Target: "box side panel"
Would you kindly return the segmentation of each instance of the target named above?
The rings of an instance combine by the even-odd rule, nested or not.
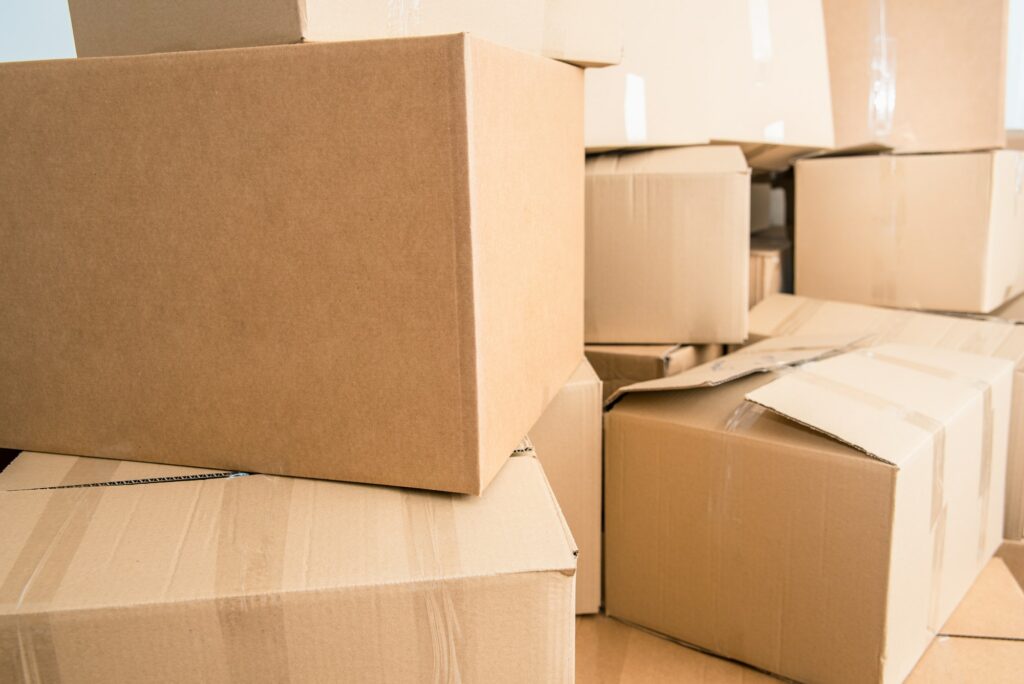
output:
[[[571,682],[574,659],[573,578],[554,572],[358,588],[347,591],[265,595],[243,599],[226,597],[213,601],[143,605],[97,610],[63,612],[2,618],[4,644],[19,638],[30,673],[50,682],[70,678],[82,682],[129,681],[422,681],[425,673],[434,672],[439,681]],[[15,662],[13,682],[22,678]]]
[[[1014,377],[1011,411],[1010,438],[1006,480],[1006,506],[1004,535],[1011,540],[1024,540],[1024,369],[1018,369]]]
[[[746,338],[749,256],[749,174],[726,174],[587,176],[586,309],[586,338],[588,343],[718,343],[741,342]]]
[[[5,127],[0,165],[4,212],[0,225],[0,443],[15,448],[464,491],[477,491],[475,436],[464,431],[465,400],[474,364],[455,339],[460,325],[458,227],[466,225],[465,115],[460,41],[454,37],[184,53],[115,59],[5,65],[0,71]]]
[[[302,0],[180,0],[170,3],[159,0],[69,0],[68,5],[72,22],[77,55],[81,57],[106,56],[296,43],[302,39]]]
[[[931,2],[878,2],[874,0],[825,0],[824,5],[837,148],[879,142],[903,152],[922,151],[943,152],[997,148],[1005,144],[1004,119],[1007,27],[1007,0],[987,0],[967,6],[955,0]]]
[[[530,431],[529,435],[574,538],[579,550],[577,570],[576,614],[599,612],[601,594],[602,439],[601,435],[602,405],[601,381],[591,372],[592,380],[565,385]]]
[[[583,243],[582,70],[468,38],[471,204],[471,233],[462,238],[472,243],[476,368],[480,433],[481,486],[485,486],[578,365],[582,351]]]
[[[992,155],[992,173],[985,297],[985,312],[992,311],[1009,300],[1024,292],[1024,152],[1002,151]]]
[[[823,454],[787,443],[785,434],[803,429],[766,413],[755,420],[750,437],[667,424],[623,409],[622,403],[606,416],[605,538],[606,544],[606,610],[612,615],[799,681],[872,681],[881,678],[893,484],[890,468],[856,455]]]
[[[852,157],[803,162],[797,165],[796,292],[801,295],[896,307],[973,312],[983,310],[991,174],[988,154],[970,155],[937,155],[906,157]]]

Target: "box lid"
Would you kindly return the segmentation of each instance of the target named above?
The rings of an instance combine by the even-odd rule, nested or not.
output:
[[[0,597],[0,615],[100,608],[312,591],[352,590],[418,582],[534,572],[574,573],[576,548],[538,461],[530,457],[512,458],[481,497],[314,480],[257,475],[165,481],[195,470],[150,465],[156,481],[96,483],[94,475],[74,476],[72,472],[111,467],[81,459],[24,453],[17,458],[15,470],[2,480],[3,487],[59,487],[70,478],[86,486],[0,492],[0,565],[7,590]]]
[[[688,147],[673,147],[635,152],[598,155],[588,158],[585,172],[589,175],[680,174],[745,173],[749,171],[746,159],[740,147],[732,145],[699,145]]]

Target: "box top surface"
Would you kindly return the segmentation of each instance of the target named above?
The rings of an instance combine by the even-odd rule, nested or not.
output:
[[[666,393],[713,388],[752,376],[773,372],[777,377],[763,379],[742,396],[746,400],[799,424],[817,431],[881,461],[897,466],[927,444],[934,444],[942,428],[1003,375],[1012,372],[1012,364],[1007,360],[937,348],[890,344],[864,349],[852,349],[867,338],[854,336],[772,338],[680,374],[623,387],[606,402],[609,407],[627,394]],[[722,400],[739,412],[744,401],[732,391],[722,395]],[[729,432],[739,426],[736,415],[722,424],[719,417],[710,422]]]
[[[0,613],[8,614],[111,607],[311,591],[334,591],[515,573],[575,571],[575,547],[536,457],[512,458],[481,497],[324,481],[256,475],[197,480],[0,492],[0,515],[6,521],[0,533],[0,575],[4,576]],[[121,461],[88,464],[97,459],[51,458],[27,452],[16,459],[13,472],[0,480],[4,488],[95,481],[99,468],[118,478]],[[194,474],[195,469],[149,465],[150,477]]]
[[[997,320],[980,320],[964,317],[884,308],[858,304],[814,299],[793,295],[777,294],[760,301],[750,312],[750,334],[753,339],[773,336],[844,334],[870,335],[869,342],[877,344],[891,342],[945,348],[1006,359],[1024,369],[1024,327]]]
[[[708,145],[706,146],[676,147],[624,153],[602,154],[588,159],[586,169],[588,175],[676,174],[681,175],[727,173],[745,173],[749,171],[743,152],[739,147],[730,145]]]

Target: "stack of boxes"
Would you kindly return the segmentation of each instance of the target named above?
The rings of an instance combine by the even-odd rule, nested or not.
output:
[[[372,2],[368,0],[70,1],[79,59],[0,67],[0,197],[0,447],[24,449],[0,477],[0,680],[39,681],[605,681],[1014,681],[1024,632],[1011,612],[1024,604],[1024,544],[1001,544],[1024,533],[1024,296],[1024,156],[1006,148],[1002,117],[1007,23],[1006,0],[972,4],[868,0],[564,2]]]

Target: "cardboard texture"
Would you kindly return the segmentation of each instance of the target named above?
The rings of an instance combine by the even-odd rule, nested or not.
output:
[[[118,58],[6,64],[0,67],[4,132],[0,143],[0,380],[0,445],[13,448],[480,493],[579,363],[582,344],[583,240],[582,74],[576,68],[458,35],[370,42],[287,46]]]
[[[580,684],[598,683],[609,684],[693,682],[722,684],[781,681],[776,678],[733,661],[729,661],[669,640],[661,636],[604,616],[576,618],[576,681]],[[1024,643],[1010,631],[989,628],[985,633],[997,635],[983,638],[959,638],[942,634],[935,639],[906,681],[936,684],[962,684],[966,682],[984,682],[994,684],[1017,684],[1024,661]],[[1020,588],[1004,581],[1008,573],[1002,559],[991,560],[943,630],[947,632],[950,623],[964,612],[977,612],[979,618],[996,625],[1005,620],[1019,620],[1024,613]],[[980,594],[1003,600],[994,603],[978,602],[975,598]]]
[[[729,146],[704,146],[596,156],[586,160],[586,263],[585,338],[588,343],[725,343],[746,339],[749,250],[749,170],[738,147]]]
[[[602,474],[602,383],[585,358],[530,431],[529,436],[542,463],[554,493],[579,549],[576,579],[576,614],[598,613],[601,604]]]
[[[1008,539],[1024,539],[1024,327],[999,322],[898,310],[819,300],[789,295],[777,295],[767,299],[751,310],[751,340],[775,336],[847,334],[871,335],[869,342],[874,344],[893,343],[920,345],[970,352],[1009,360],[1015,364],[1011,431],[1007,474],[1005,534]]]
[[[762,233],[751,237],[749,305],[752,307],[768,296],[783,292],[792,285],[792,245],[788,238],[769,236]]]
[[[984,153],[901,156],[868,156],[805,160],[796,165],[796,293],[809,296],[905,308],[987,313],[1024,290],[1024,153],[1004,150]]]
[[[758,353],[749,350],[734,362],[747,374],[711,370],[709,377],[739,377],[715,386],[693,387],[697,368],[660,383],[659,391],[627,392],[606,415],[605,603],[608,614],[797,681],[900,682],[907,676],[1000,543],[1013,366],[1008,360],[935,348],[891,344],[833,355],[793,337],[791,350],[813,360],[781,374],[753,373],[757,354],[772,368],[787,351],[782,339]],[[729,355],[709,366],[732,363]]]
[[[68,0],[78,57],[91,57],[270,45],[315,41],[359,40],[468,32],[495,43],[531,53],[578,64],[594,66],[618,63],[622,53],[619,0],[530,0],[510,3],[493,0],[395,0],[387,2],[372,0],[179,0],[171,4],[160,0]]]
[[[750,222],[752,233],[764,230],[774,226],[783,226],[786,222],[786,213],[785,190],[780,187],[774,187],[768,182],[752,181],[751,186],[751,199]]]
[[[0,679],[7,681],[420,681],[431,671],[437,681],[571,681],[574,660],[573,605],[575,546],[536,458],[511,458],[483,497],[475,497],[263,475],[144,484],[74,487],[78,483],[96,483],[99,470],[118,478],[124,465],[116,461],[21,454],[16,491],[5,473],[0,498]],[[183,471],[173,466],[149,466],[169,477]]]
[[[629,3],[622,22],[624,49],[622,62],[614,67],[586,73],[586,144],[589,151],[688,145],[719,141],[741,144],[754,168],[776,168],[787,165],[791,157],[834,145],[822,6],[817,0],[793,0],[786,2],[727,0],[718,2],[641,0]]]
[[[1024,324],[1024,296],[1020,296],[1008,302],[991,313],[995,317],[1020,324]]]
[[[953,0],[823,0],[835,128],[835,145],[840,148],[872,147],[893,149],[899,152],[948,152],[998,148],[1005,145],[1005,112],[1007,61],[1008,0],[983,0],[967,4]]]
[[[621,387],[648,380],[674,375],[689,368],[706,363],[722,355],[723,345],[585,345],[586,357],[602,381],[605,401]]]

